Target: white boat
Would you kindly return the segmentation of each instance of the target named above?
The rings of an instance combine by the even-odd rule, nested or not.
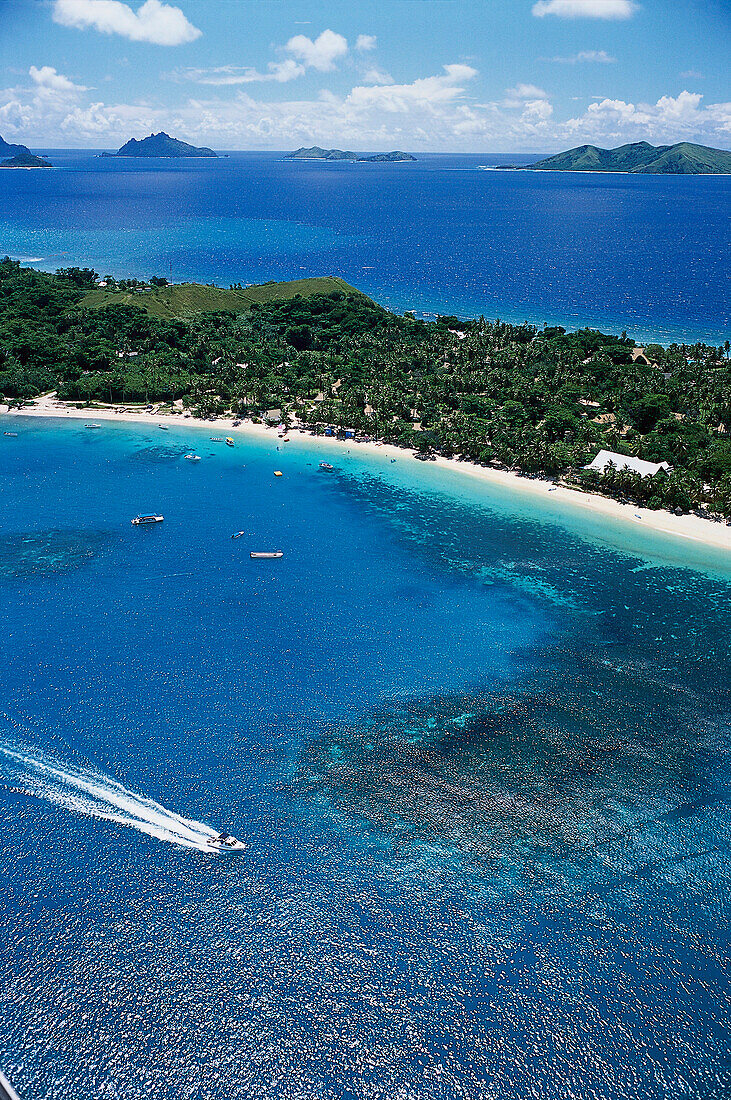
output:
[[[169,430],[169,426],[161,424],[159,424],[158,427],[162,430]]]
[[[100,424],[92,423],[88,423],[84,426],[89,430],[98,430],[102,429]]]
[[[250,559],[279,559],[283,557],[283,550],[275,550],[277,551],[259,552],[250,552]]]
[[[246,533],[242,530],[241,530],[232,534],[231,538],[233,539],[237,539],[243,536]]]
[[[226,445],[231,446],[229,447],[234,447],[235,445],[234,441],[232,437],[226,437],[225,441]]]
[[[221,832],[218,836],[210,838],[206,843],[214,850],[220,852],[240,852],[246,849],[247,845],[233,836],[225,832]]]
[[[226,441],[221,437],[210,437],[210,441],[218,443],[222,443]]]
[[[322,462],[319,464],[321,469],[328,471],[333,471],[335,467],[331,464],[326,462]]]
[[[6,431],[5,433],[4,431],[4,436],[9,437],[17,437],[19,433],[15,432],[10,432]]]
[[[184,458],[189,461],[193,462],[197,462],[201,460],[201,456],[193,453],[185,454]]]
[[[139,515],[131,520],[132,525],[140,526],[151,525],[163,522],[164,518],[162,515],[156,514],[150,514],[146,515]]]

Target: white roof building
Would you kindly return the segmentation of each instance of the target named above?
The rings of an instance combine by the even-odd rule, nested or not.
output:
[[[637,473],[644,477],[652,477],[661,470],[668,471],[672,469],[669,463],[663,462],[656,464],[633,457],[606,450],[600,450],[594,460],[583,468],[604,472],[611,465],[619,470],[626,469]]]

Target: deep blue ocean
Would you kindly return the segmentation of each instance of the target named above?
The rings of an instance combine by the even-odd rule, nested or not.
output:
[[[731,331],[728,259],[731,242],[731,177],[679,177],[486,171],[483,167],[522,159],[501,155],[424,155],[415,163],[385,165],[286,161],[277,153],[236,153],[218,160],[152,161],[100,159],[91,152],[48,151],[55,170],[0,172],[0,251],[48,270],[77,263],[118,277],[163,275],[218,284],[253,283],[322,274],[338,274],[389,308],[574,326],[591,325],[644,340],[723,343]]]
[[[722,1100],[731,1086],[728,955],[731,719],[728,557],[546,501],[539,503],[409,459],[301,440],[214,444],[208,427],[103,426],[3,417],[0,421],[0,636],[3,642],[0,718],[0,844],[5,883],[0,900],[0,1063],[25,1100],[256,1100],[567,1100]],[[239,858],[205,854],[205,833],[225,826],[250,845]],[[158,509],[166,520],[152,529],[134,528],[132,515]],[[252,562],[250,549],[284,549],[280,561]]]

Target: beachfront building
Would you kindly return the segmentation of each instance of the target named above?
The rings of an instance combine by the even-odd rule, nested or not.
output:
[[[630,456],[601,449],[591,463],[583,468],[587,470],[593,470],[603,474],[611,466],[618,470],[629,470],[639,474],[643,477],[652,477],[661,470],[668,472],[673,468],[666,462],[653,463]]]

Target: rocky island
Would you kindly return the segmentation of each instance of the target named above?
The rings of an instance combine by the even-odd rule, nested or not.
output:
[[[284,159],[341,161],[383,163],[410,162],[417,161],[414,156],[406,152],[398,151],[368,155],[359,154],[352,151],[345,151],[337,149],[326,149],[315,146],[308,148],[303,147],[286,155]]]
[[[161,158],[217,158],[218,154],[208,147],[197,147],[171,137],[166,132],[159,132],[140,140],[130,139],[115,153],[104,152],[101,157]]]
[[[53,168],[52,164],[43,158],[26,151],[0,162],[0,168]]]

